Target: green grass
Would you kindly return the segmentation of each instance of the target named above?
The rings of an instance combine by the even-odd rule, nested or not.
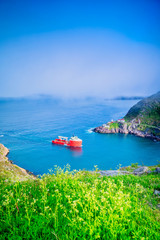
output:
[[[154,240],[159,239],[160,223],[159,224],[160,216],[157,206],[159,198],[153,194],[155,189],[160,189],[159,174],[151,174],[140,176],[129,175],[125,176],[109,177],[103,177],[96,173],[91,173],[83,171],[77,172],[71,172],[67,169],[64,171],[57,167],[56,174],[51,173],[42,176],[41,179],[33,180],[29,180],[21,182],[10,182],[3,178],[0,181],[0,233],[1,231],[0,239],[14,239],[18,240],[23,239],[57,239],[61,240],[74,239],[116,239],[126,239],[145,239]]]
[[[114,122],[109,124],[109,128],[110,130],[113,129],[119,128],[119,126],[118,122]]]

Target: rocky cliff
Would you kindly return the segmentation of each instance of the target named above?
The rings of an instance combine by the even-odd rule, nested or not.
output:
[[[119,120],[112,122],[107,123],[102,125],[102,126],[95,128],[94,131],[100,133],[114,133],[133,134],[142,137],[147,137],[158,140],[160,141],[160,92],[157,93],[151,96],[140,101],[131,108],[125,116],[124,119]]]
[[[10,161],[9,161],[7,157],[6,157],[9,152],[9,151],[4,145],[0,144],[0,177],[5,178],[6,178],[6,182],[8,178],[9,179],[13,181],[17,180],[22,181],[30,179],[36,179],[36,177],[35,176],[24,169],[14,164]]]

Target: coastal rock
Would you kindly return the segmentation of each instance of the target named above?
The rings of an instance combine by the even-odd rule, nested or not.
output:
[[[102,171],[99,171],[99,173],[103,176],[114,176],[121,175],[132,174],[130,172],[126,171],[112,170],[106,170]]]
[[[157,167],[156,170],[157,173],[160,173],[160,167]]]
[[[3,161],[6,156],[8,155],[9,151],[4,145],[0,144],[0,161]]]
[[[102,126],[98,127],[93,130],[95,132],[101,133],[105,133],[109,134],[112,133],[132,134],[136,136],[146,138],[150,138],[154,140],[155,141],[160,141],[160,92],[158,92],[158,93],[151,96],[140,101],[131,108],[125,116],[124,119],[119,119],[116,121],[112,121],[102,125]]]
[[[9,152],[9,151],[4,145],[0,144],[0,173],[1,177],[4,177],[11,180],[12,181],[24,181],[30,179],[37,179],[35,178],[37,177],[32,174],[27,172],[28,171],[14,164],[11,161],[10,162],[6,156]]]
[[[133,174],[137,175],[138,173],[138,175],[148,172],[149,168],[148,170],[148,167],[145,166],[143,167],[138,168],[133,171]]]
[[[146,173],[148,174],[157,172],[156,170],[151,170],[146,166],[141,166],[136,169],[134,168],[136,167],[127,166],[129,167],[123,167],[118,170],[101,170],[97,172],[99,174],[103,176],[111,176],[126,175],[132,174],[135,175],[140,176]],[[159,171],[160,168],[157,167],[156,169],[158,169]],[[152,167],[153,169],[154,169],[154,167]]]
[[[129,132],[127,126],[126,122],[125,124],[124,122],[123,128],[123,132],[124,134],[128,134]]]
[[[160,191],[156,190],[154,190],[154,194],[156,195],[160,195]]]
[[[137,129],[139,127],[135,125],[133,126],[132,124],[128,126],[127,127],[127,123],[125,124],[123,124],[117,128],[113,129],[115,128],[110,129],[107,127],[100,126],[95,128],[96,129],[93,129],[94,132],[106,134],[112,134],[116,133],[127,134],[132,134],[139,137],[146,138],[150,138],[156,141],[160,141],[160,137],[159,136],[155,136],[151,133],[141,131]]]

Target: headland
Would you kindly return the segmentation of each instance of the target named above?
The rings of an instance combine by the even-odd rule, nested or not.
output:
[[[121,133],[124,134],[133,134],[137,136],[142,137],[150,138],[155,140],[160,141],[160,92],[157,93],[151,96],[140,101],[132,107],[124,117],[115,121],[111,121],[106,123],[101,126],[97,127],[93,130],[95,132],[107,134]]]

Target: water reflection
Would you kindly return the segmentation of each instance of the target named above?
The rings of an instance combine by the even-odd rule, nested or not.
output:
[[[74,157],[81,156],[83,152],[82,149],[82,147],[68,147],[68,148],[72,153],[72,154]]]

